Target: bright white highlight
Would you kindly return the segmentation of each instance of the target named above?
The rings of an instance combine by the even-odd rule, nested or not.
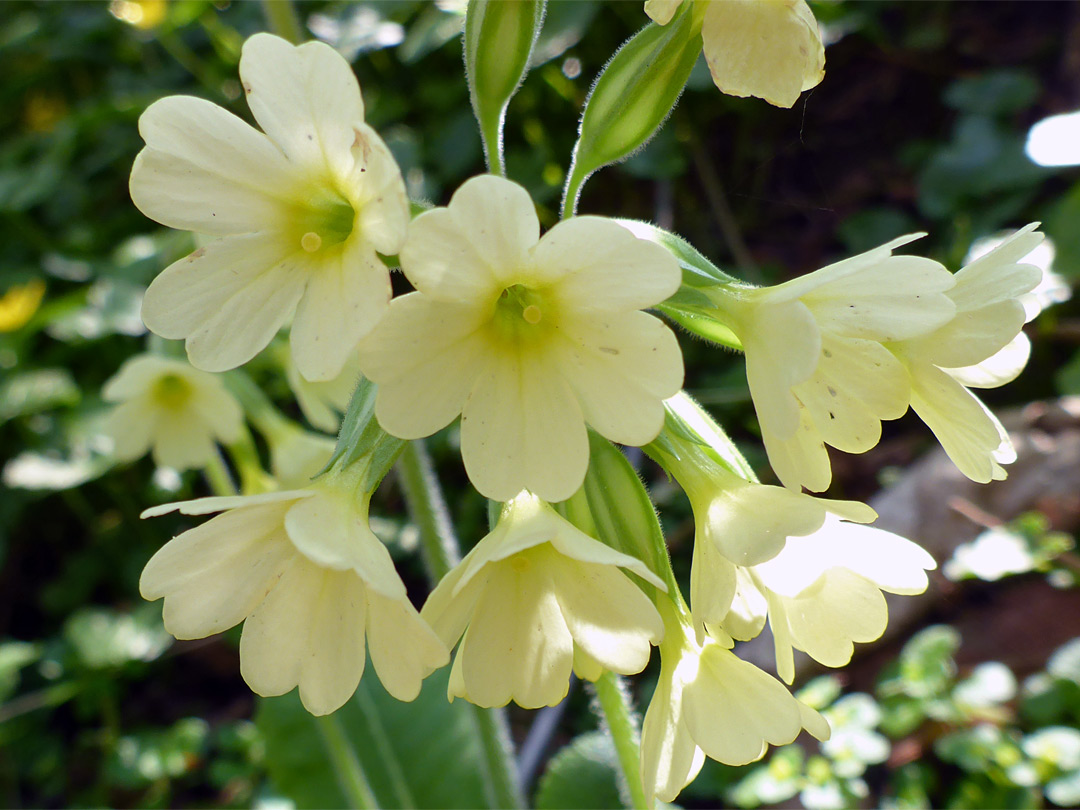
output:
[[[1037,165],[1049,167],[1080,165],[1080,111],[1072,113],[1056,115],[1045,118],[1033,125],[1029,132],[1026,147],[1026,155]]]

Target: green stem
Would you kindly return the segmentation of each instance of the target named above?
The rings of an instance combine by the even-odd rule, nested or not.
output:
[[[342,790],[351,808],[358,810],[365,810],[378,807],[377,800],[371,788],[357,755],[335,715],[325,715],[314,718]]]
[[[504,177],[505,173],[502,145],[503,115],[500,115],[497,119],[482,128],[482,134],[489,171],[497,176]]]
[[[454,533],[448,510],[431,461],[421,440],[407,443],[398,463],[398,472],[409,511],[420,532],[422,555],[432,581],[437,582],[460,561],[460,548]],[[500,808],[516,808],[525,806],[516,770],[508,724],[504,709],[486,709],[469,704],[472,709],[484,756],[485,792],[492,806]]]
[[[613,740],[631,807],[635,810],[650,810],[650,805],[645,794],[640,772],[640,733],[637,715],[631,705],[630,696],[623,679],[613,672],[605,671],[593,686],[604,722]]]
[[[215,446],[214,452],[204,468],[204,472],[211,489],[215,495],[222,496],[237,495],[237,488],[219,452]]]
[[[271,30],[276,34],[294,44],[300,44],[305,38],[299,17],[291,0],[262,0],[262,5],[265,17]]]

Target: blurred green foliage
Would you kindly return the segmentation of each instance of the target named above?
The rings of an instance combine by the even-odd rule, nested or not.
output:
[[[137,117],[153,100],[175,92],[203,96],[250,120],[235,71],[243,38],[267,27],[260,4],[199,1],[18,2],[4,3],[0,35],[0,464],[0,802],[8,806],[327,806],[343,802],[321,735],[292,696],[256,702],[238,677],[235,631],[205,642],[172,642],[160,625],[160,606],[140,602],[137,576],[148,558],[170,535],[191,524],[177,517],[146,525],[137,517],[145,506],[206,493],[199,476],[154,469],[149,460],[117,467],[99,433],[102,383],[149,339],[138,317],[142,290],[163,267],[192,249],[191,238],[148,222],[127,198],[127,174],[140,146]],[[579,210],[649,220],[681,233],[720,266],[753,282],[775,282],[912,230],[933,230],[920,251],[958,267],[974,239],[1040,218],[1056,249],[1055,269],[1070,281],[1080,277],[1080,177],[1075,169],[1041,169],[1023,155],[1025,132],[1039,117],[1077,105],[1061,33],[1077,21],[1069,4],[829,3],[814,8],[831,33],[826,81],[791,112],[717,94],[700,60],[672,118],[645,150],[587,183]],[[934,626],[914,636],[869,692],[846,693],[833,675],[811,681],[800,694],[834,721],[834,737],[817,751],[791,745],[742,770],[711,764],[680,801],[686,806],[754,806],[800,800],[808,807],[1069,807],[1080,802],[1080,646],[1067,644],[1041,670],[1023,677],[996,661],[959,671],[956,631]],[[485,168],[461,66],[460,5],[386,1],[362,3],[314,2],[298,6],[307,29],[351,58],[363,87],[368,120],[385,135],[416,201],[442,203],[461,181]],[[551,0],[527,81],[510,103],[506,130],[508,174],[532,192],[546,225],[553,223],[589,84],[621,43],[646,24],[641,4]],[[417,704],[396,704],[369,677],[336,722],[361,741],[385,805],[474,806],[485,804],[465,705],[444,702],[444,673],[432,677]],[[532,794],[537,807],[621,806],[612,754],[578,692],[555,735],[565,746],[549,761]],[[1075,356],[1075,306],[1068,304],[1045,313],[1030,329],[1035,346],[1030,372],[991,400],[997,405],[1080,391],[1080,355]],[[760,461],[741,359],[686,340],[687,383]],[[431,443],[461,536],[469,544],[485,533],[485,503],[468,490],[450,430]],[[387,485],[374,501],[397,561],[418,600],[427,588],[409,544],[398,491]],[[680,576],[688,573],[691,526],[687,501],[668,481],[650,480]],[[1070,540],[1029,517],[1007,528],[1026,544],[1032,563],[1023,576],[1074,570],[1060,562]],[[300,420],[272,352],[252,363],[251,373],[281,408]],[[839,475],[838,491],[861,497],[877,485]],[[532,718],[520,711],[512,716],[520,740]],[[438,770],[450,758],[454,779]]]

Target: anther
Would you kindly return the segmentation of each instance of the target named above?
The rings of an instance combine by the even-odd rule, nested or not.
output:
[[[539,307],[535,305],[528,305],[523,309],[522,314],[523,319],[528,323],[534,325],[540,322],[542,317],[542,313]]]
[[[300,240],[303,249],[307,252],[312,253],[318,250],[322,244],[322,239],[318,233],[314,232],[306,232]]]

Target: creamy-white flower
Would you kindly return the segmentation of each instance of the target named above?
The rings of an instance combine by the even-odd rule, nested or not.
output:
[[[220,237],[165,269],[147,289],[142,315],[149,329],[167,338],[186,339],[189,357],[196,367],[219,372],[245,363],[266,345],[295,312],[291,333],[292,350],[300,372],[311,381],[335,378],[358,342],[385,312],[390,296],[389,273],[376,252],[396,254],[403,242],[410,215],[400,171],[382,140],[366,123],[358,83],[347,62],[328,45],[313,42],[297,47],[269,34],[257,34],[244,42],[239,71],[250,108],[262,132],[208,101],[183,95],[156,101],[140,118],[139,127],[147,146],[136,159],[129,184],[133,201],[149,217],[168,226]]]
[[[480,706],[501,706],[512,700],[527,709],[556,704],[566,695],[572,668],[582,677],[595,680],[604,668],[623,674],[637,673],[647,664],[652,646],[663,638],[663,624],[649,597],[618,568],[625,568],[663,591],[667,587],[640,560],[617,551],[581,532],[535,496],[524,492],[507,504],[497,525],[437,586],[420,612],[449,648],[461,639],[450,678],[449,698],[462,697]]]
[[[353,351],[348,356],[340,373],[329,381],[311,381],[302,376],[290,354],[286,351],[281,359],[284,367],[286,380],[304,416],[311,425],[327,433],[337,433],[340,426],[341,416],[347,409],[350,399],[360,380],[359,357],[357,352]]]
[[[134,460],[150,450],[155,464],[182,469],[202,467],[210,463],[215,454],[215,440],[227,444],[239,440],[243,427],[243,412],[239,404],[216,376],[193,368],[183,361],[143,353],[127,360],[103,388],[102,395],[107,402],[118,403],[105,420],[103,429],[113,439],[115,456],[123,460]]]
[[[729,601],[726,615],[715,609],[705,620],[734,638],[746,640],[759,634],[767,616],[773,633],[778,673],[789,684],[794,678],[793,648],[800,649],[825,666],[838,667],[850,662],[854,643],[877,640],[887,627],[888,613],[882,591],[910,596],[925,591],[928,582],[925,571],[936,568],[935,560],[922,548],[905,538],[880,529],[844,522],[830,515],[820,530],[805,537],[789,537],[783,550],[771,560],[751,567],[738,567],[718,554],[695,547],[694,564],[697,576],[731,584],[724,592]]]
[[[388,432],[406,440],[430,435],[461,414],[461,453],[470,478],[482,495],[505,502],[525,488],[550,501],[563,501],[581,486],[588,463],[587,424],[612,441],[633,445],[645,444],[657,435],[664,420],[662,400],[680,390],[683,375],[681,354],[673,332],[658,319],[638,310],[659,303],[678,289],[681,272],[667,250],[637,238],[616,223],[597,217],[578,217],[561,222],[541,238],[533,200],[521,186],[488,174],[468,181],[455,192],[448,207],[431,210],[414,219],[400,257],[403,272],[419,291],[395,298],[385,319],[361,345],[361,369],[378,387],[376,411],[380,425]]]
[[[778,680],[736,656],[722,644],[708,636],[699,644],[685,614],[680,616],[669,602],[660,609],[665,623],[665,638],[660,646],[662,671],[642,726],[641,769],[646,795],[669,803],[698,774],[706,756],[728,765],[741,765],[761,759],[769,744],[782,745],[792,742],[804,728],[821,741],[829,738],[830,730],[825,718],[795,698]]]
[[[191,515],[225,512],[204,524],[179,535],[157,552],[143,571],[139,589],[146,600],[165,599],[163,615],[166,629],[180,639],[199,638],[223,631],[244,620],[240,649],[241,673],[254,692],[268,696],[283,694],[298,686],[303,705],[314,714],[328,714],[347,702],[357,687],[365,665],[365,640],[378,676],[389,693],[406,702],[417,696],[422,679],[449,660],[448,651],[412,606],[385,547],[368,528],[365,499],[358,502],[349,491],[321,484],[302,489],[253,496],[208,498],[152,508],[143,513],[144,518],[176,510]]]
[[[955,286],[946,293],[956,306],[956,317],[929,334],[897,343],[889,347],[904,364],[910,377],[912,408],[929,426],[961,473],[980,483],[1006,478],[1001,464],[1015,461],[1016,453],[1000,421],[966,387],[993,388],[1013,380],[1026,365],[1031,345],[1021,331],[1027,316],[1021,297],[1035,288],[1043,277],[1040,268],[1021,261],[1041,243],[1044,235],[1034,231],[1038,224],[1031,224],[961,269],[955,276]]]
[[[832,480],[826,444],[851,453],[863,453],[879,442],[882,420],[899,418],[907,410],[911,388],[903,365],[883,344],[923,336],[951,321],[957,307],[945,293],[955,285],[954,276],[939,263],[925,258],[892,254],[892,250],[918,237],[906,235],[875,249],[768,289],[730,286],[710,288],[708,292],[717,307],[718,317],[734,331],[745,349],[747,378],[771,465],[785,486],[823,492]]]
[[[703,49],[714,83],[724,93],[740,97],[759,97],[776,106],[792,107],[802,92],[816,86],[824,77],[824,49],[815,19],[805,0],[693,0],[701,17]],[[645,11],[658,25],[668,24],[681,4],[681,0],[646,0]]]

